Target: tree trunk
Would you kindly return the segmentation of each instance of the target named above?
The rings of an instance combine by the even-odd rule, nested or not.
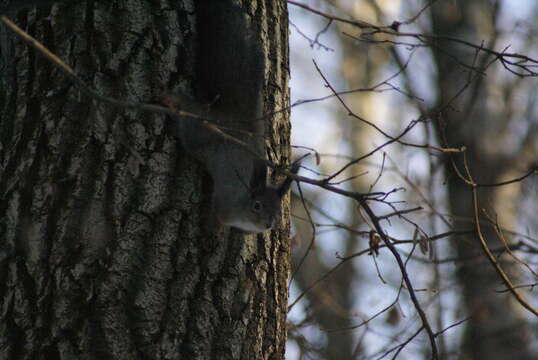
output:
[[[182,152],[165,116],[118,108],[97,102],[80,93],[62,72],[1,25],[0,148],[0,359],[283,359],[286,334],[287,283],[289,268],[289,212],[287,204],[278,228],[262,235],[246,235],[233,229],[209,243],[204,236],[204,213],[209,207],[211,183],[201,166]],[[195,82],[196,15],[192,1],[123,1],[70,3],[13,12],[6,15],[72,67],[85,82],[104,96],[136,102],[148,102],[171,89],[187,89]],[[285,1],[264,0],[253,3],[245,1],[244,9],[258,22],[267,50],[269,112],[289,103],[288,76],[287,10]],[[285,111],[270,120],[269,159],[280,164],[289,161],[289,117]]]
[[[454,239],[455,249],[461,259],[472,259],[478,255],[481,261],[466,261],[457,272],[462,288],[462,300],[470,318],[466,325],[460,359],[531,359],[527,342],[529,331],[528,325],[510,293],[497,293],[501,280],[481,251],[478,236],[472,236]],[[481,79],[477,81],[452,104],[448,110],[443,112],[439,129],[451,147],[466,146],[466,162],[474,179],[477,183],[494,183],[499,181],[503,166],[515,163],[516,158],[508,162],[498,153],[488,151],[497,140],[497,134],[488,129],[498,127],[500,121],[508,121],[508,117],[501,117],[494,113],[488,113],[487,101],[492,101]],[[479,33],[476,16],[481,16],[485,24],[495,19],[492,6],[487,0],[474,2],[457,1],[432,7],[434,34],[463,38],[478,44],[485,37]],[[442,42],[435,53],[438,71],[439,103],[445,105],[460,90],[468,78],[468,74],[454,59],[471,64],[474,54],[454,43]],[[453,229],[467,229],[472,227],[474,214],[471,190],[456,174],[451,165],[451,161],[447,159],[448,190],[451,212],[454,217]],[[479,193],[480,202],[479,209],[485,208],[489,214],[503,214],[503,208],[492,208],[495,196],[494,188],[482,188]],[[501,246],[492,228],[484,225],[483,234],[492,248]],[[466,174],[462,156],[454,158],[462,174]],[[476,63],[477,67],[487,63],[481,56]],[[510,269],[510,263],[503,263],[504,269]],[[488,42],[496,35],[488,34]],[[490,28],[495,28],[495,24],[490,24]]]

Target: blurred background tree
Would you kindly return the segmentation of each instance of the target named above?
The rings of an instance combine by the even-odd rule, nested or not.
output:
[[[434,335],[439,359],[534,359],[538,357],[537,317],[538,297],[532,287],[537,284],[538,242],[537,230],[538,188],[536,169],[538,162],[538,120],[536,68],[536,45],[538,4],[533,1],[444,0],[430,1],[289,1],[291,35],[293,143],[297,154],[316,151],[304,164],[301,175],[320,179],[335,173],[354,160],[353,164],[331,181],[344,190],[362,193],[381,192],[383,201],[368,201],[384,229],[406,262],[406,272]],[[304,184],[294,190],[293,215],[296,234],[293,241],[294,272],[291,284],[287,359],[429,359],[433,350],[393,255],[383,246],[377,256],[370,243],[380,240],[369,217],[354,200]],[[510,292],[501,272],[515,288]],[[476,208],[473,199],[473,187],[477,197]],[[491,252],[495,267],[485,251]],[[480,232],[474,222],[479,218]],[[407,130],[404,137],[393,140]]]

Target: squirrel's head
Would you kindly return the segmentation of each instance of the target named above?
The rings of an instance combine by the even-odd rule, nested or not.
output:
[[[268,185],[266,182],[266,177],[260,176],[253,176],[248,190],[249,197],[242,199],[240,207],[242,210],[235,214],[219,212],[219,219],[224,225],[231,226],[247,232],[256,233],[265,231],[272,228],[276,224],[281,212],[281,200],[290,188],[292,180],[288,178],[278,186]],[[293,173],[298,170],[298,166],[292,169]],[[266,174],[266,167],[264,170]]]
[[[247,232],[256,233],[266,231],[274,226],[280,214],[281,202],[281,198],[275,188],[267,187],[264,191],[260,190],[252,193],[249,199],[244,199],[241,211],[237,214],[221,214],[220,219],[225,225],[231,226]]]

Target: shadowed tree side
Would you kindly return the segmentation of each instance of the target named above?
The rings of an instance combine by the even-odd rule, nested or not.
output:
[[[61,71],[2,26],[1,41],[0,144],[0,308],[0,358],[5,359],[210,359],[284,359],[285,325],[289,263],[289,229],[287,205],[278,228],[262,235],[245,235],[233,229],[209,241],[204,234],[204,213],[209,209],[211,182],[201,166],[182,152],[169,122],[164,116],[111,107],[83,96]],[[167,91],[192,89],[195,78],[197,30],[196,11],[192,1],[168,1],[154,2],[131,1],[56,3],[52,6],[7,13],[10,18],[72,67],[89,86],[105,96],[136,102],[148,102]],[[288,71],[287,12],[285,2],[267,0],[240,5],[256,24],[266,51],[267,64],[266,113],[288,104]],[[267,121],[268,158],[280,164],[289,161],[289,114],[281,113]]]

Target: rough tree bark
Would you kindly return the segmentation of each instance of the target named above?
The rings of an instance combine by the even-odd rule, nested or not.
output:
[[[278,229],[262,235],[244,235],[234,230],[204,247],[202,213],[208,209],[211,185],[201,167],[182,152],[164,116],[111,107],[83,96],[58,69],[1,26],[0,149],[0,359],[283,359],[286,334],[285,322],[289,265],[289,211],[287,205]],[[188,89],[195,80],[196,12],[191,0],[164,1],[125,0],[121,1],[80,1],[7,13],[9,17],[76,70],[87,84],[105,96],[144,103],[171,89]],[[268,63],[267,113],[288,103],[288,65],[287,10],[285,1],[262,0],[255,2],[243,0],[245,10],[259,22],[266,46]],[[268,158],[276,162],[289,162],[289,118],[286,112],[274,116],[269,126]]]

